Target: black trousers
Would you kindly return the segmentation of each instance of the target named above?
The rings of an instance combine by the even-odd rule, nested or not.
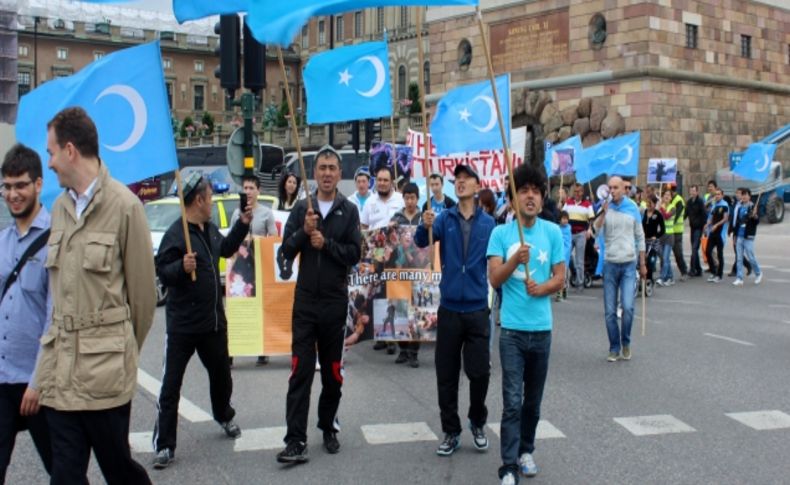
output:
[[[53,454],[51,485],[62,485],[89,484],[86,475],[92,449],[106,482],[110,485],[122,484],[135,485],[152,484],[144,468],[132,458],[128,440],[131,406],[131,402],[119,407],[96,411],[60,411],[50,408],[45,408],[47,420],[50,428]]]
[[[454,312],[440,306],[438,312],[435,362],[440,413],[443,433],[459,434],[462,429],[458,411],[458,392],[462,355],[464,371],[469,381],[470,405],[468,417],[473,425],[480,427],[485,425],[487,418],[487,409],[485,404],[490,376],[490,325],[488,308],[474,312],[464,313]]]
[[[41,411],[36,415],[24,417],[20,415],[20,406],[27,384],[0,384],[0,484],[4,484],[7,470],[14,447],[17,433],[25,429],[29,431],[46,471],[51,474],[52,450],[48,426],[44,415]]]
[[[166,337],[165,362],[164,376],[158,402],[158,414],[154,432],[154,444],[156,451],[168,448],[175,450],[177,434],[178,406],[180,398],[180,392],[186,367],[193,354],[196,352],[207,372],[209,380],[209,389],[213,418],[220,423],[231,420],[236,414],[230,403],[232,392],[232,382],[226,329],[222,328],[217,331],[195,334],[168,333]]]
[[[711,271],[715,277],[723,278],[724,256],[724,244],[720,234],[721,230],[720,229],[715,232],[713,232],[709,235],[706,254]],[[716,250],[716,259],[714,259],[713,254],[714,250]]]
[[[324,431],[337,431],[336,418],[340,400],[343,380],[342,369],[345,324],[348,304],[347,300],[324,300],[305,302],[297,299],[293,307],[292,324],[292,363],[286,402],[286,412],[287,432],[284,440],[287,444],[293,441],[307,442],[307,427],[312,383],[315,373],[316,349],[321,367],[322,390],[319,398],[318,409],[318,428]]]
[[[682,240],[683,232],[674,234],[673,242],[673,246],[672,250],[675,258],[676,263],[681,274],[683,276],[687,275],[688,271],[687,265],[686,265],[683,253],[683,242]]]

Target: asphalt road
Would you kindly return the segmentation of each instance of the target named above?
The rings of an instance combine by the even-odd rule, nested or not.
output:
[[[758,287],[750,279],[740,288],[731,285],[732,277],[715,286],[699,278],[657,290],[647,302],[646,336],[641,336],[641,319],[635,319],[632,362],[606,363],[607,345],[600,283],[582,294],[570,293],[567,302],[554,304],[555,331],[536,454],[540,473],[531,483],[580,484],[769,484],[790,483],[790,298],[790,254],[787,250],[790,222],[759,227],[756,249],[766,277]],[[374,351],[368,341],[349,350],[340,412],[342,449],[338,455],[327,455],[322,448],[313,405],[310,422],[310,463],[286,469],[274,461],[282,444],[289,357],[274,357],[267,367],[256,368],[253,358],[236,359],[234,401],[244,436],[236,442],[227,439],[211,419],[206,374],[196,356],[189,366],[182,394],[191,404],[182,405],[176,461],[165,471],[151,470],[150,434],[156,414],[155,391],[161,371],[164,342],[164,312],[160,309],[141,358],[141,385],[134,399],[130,439],[155,484],[268,484],[272,483],[347,484],[455,483],[462,484],[498,483],[499,447],[497,423],[502,415],[499,355],[495,349],[489,396],[490,450],[483,455],[472,449],[470,433],[462,434],[462,448],[449,459],[434,454],[441,432],[437,408],[432,345],[423,346],[419,370],[392,363],[395,357]],[[48,480],[27,434],[19,435],[6,483],[44,483]],[[104,483],[94,462],[90,471],[91,483]],[[465,415],[468,387],[461,381],[461,409]],[[316,374],[312,404],[317,402],[320,380]],[[728,268],[733,256],[730,249],[724,254]]]

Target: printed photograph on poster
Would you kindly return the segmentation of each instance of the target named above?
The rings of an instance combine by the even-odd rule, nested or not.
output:
[[[404,145],[394,145],[395,153],[395,157],[392,156],[393,145],[391,143],[373,142],[371,146],[370,159],[370,165],[371,175],[375,177],[376,171],[381,167],[389,167],[394,173],[393,160],[397,163],[397,171],[398,177],[411,177],[412,147]]]
[[[365,340],[373,338],[373,327],[371,324],[371,315],[372,311],[371,304],[371,300],[368,294],[369,288],[364,286],[349,287],[349,309],[347,317],[347,323],[346,336],[355,333],[360,334],[360,340]]]
[[[408,323],[409,333],[415,336],[409,340],[422,340],[435,341],[437,328],[437,308],[414,308]]]
[[[439,286],[432,284],[413,283],[412,288],[412,306],[423,309],[433,309],[435,312],[438,307],[440,298]]]
[[[566,149],[560,149],[552,151],[551,172],[550,176],[571,175],[574,173],[574,150],[570,148]]]
[[[409,333],[409,307],[408,300],[400,299],[378,299],[373,301],[374,333],[376,339],[387,340],[411,340]]]
[[[256,296],[256,289],[254,244],[249,240],[242,243],[235,257],[230,261],[226,279],[228,287],[228,296],[233,297],[238,297],[251,298]]]
[[[649,159],[648,165],[647,184],[653,184],[672,183],[676,182],[677,174],[677,159]]]
[[[278,243],[274,243],[274,259],[272,267],[277,269],[274,271],[276,283],[295,283],[297,280],[299,263],[298,258],[292,261],[286,259],[281,249],[282,245],[279,241]]]
[[[403,268],[422,268],[429,264],[429,252],[427,248],[418,248],[414,242],[414,228],[409,226],[399,227],[396,223],[380,230],[363,233],[362,256],[362,263],[371,263],[374,271],[380,271],[384,269]]]

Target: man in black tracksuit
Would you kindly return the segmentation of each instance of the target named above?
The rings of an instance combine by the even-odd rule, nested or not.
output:
[[[216,225],[211,222],[212,189],[209,181],[196,173],[185,183],[184,196],[192,253],[187,253],[181,217],[172,224],[163,237],[156,259],[156,270],[161,281],[168,289],[166,308],[166,321],[167,333],[164,375],[158,403],[158,415],[154,430],[155,468],[165,468],[173,461],[176,444],[178,405],[184,372],[191,357],[196,351],[208,374],[213,416],[228,436],[235,439],[242,433],[234,421],[235,411],[231,406],[232,383],[227,340],[227,322],[223,305],[219,266],[219,259],[234,256],[249,231],[252,214],[250,205],[240,216],[227,237],[223,237]],[[197,274],[194,282],[191,276],[193,271]]]
[[[699,194],[699,187],[693,184],[690,188],[690,196],[686,203],[686,211],[685,215],[689,221],[690,231],[691,253],[690,266],[688,275],[694,277],[698,277],[703,275],[699,252],[703,230],[707,219],[707,214],[704,201]]]
[[[282,251],[285,259],[292,262],[299,255],[299,268],[292,317],[292,365],[286,404],[287,433],[284,439],[287,447],[276,456],[279,463],[303,463],[307,461],[307,425],[311,387],[315,372],[316,346],[321,369],[322,390],[318,405],[318,428],[322,430],[325,449],[331,454],[338,453],[340,446],[336,434],[338,429],[336,416],[341,395],[344,335],[349,301],[347,283],[349,269],[359,262],[361,254],[361,237],[358,209],[336,189],[341,175],[340,155],[328,145],[317,152],[314,168],[318,191],[311,196],[312,208],[308,209],[307,200],[300,200],[291,212],[283,233]]]

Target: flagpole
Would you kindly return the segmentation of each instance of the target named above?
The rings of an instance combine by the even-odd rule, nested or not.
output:
[[[497,109],[498,122],[507,164],[509,176],[510,191],[512,196],[512,203],[515,212],[520,242],[524,246],[523,224],[520,208],[515,185],[510,148],[507,142],[503,118],[501,110],[491,56],[486,38],[480,7],[476,8],[479,29],[487,62],[488,72],[495,104]],[[525,270],[525,282],[529,282],[529,272]]]
[[[394,117],[392,114],[390,117],[391,128],[392,148],[391,152],[393,161],[394,177],[397,181],[398,174],[397,163],[396,140],[396,134],[394,126]]]
[[[644,336],[646,335],[646,279],[642,277],[641,281],[642,291],[642,322],[641,335]]]
[[[288,108],[291,115],[291,124],[294,143],[298,156],[300,171],[303,183],[303,189],[306,195],[308,210],[313,210],[312,202],[309,191],[309,187],[303,159],[297,125],[297,119],[294,114],[295,113],[289,87],[287,85],[287,78],[282,51],[279,45],[277,47],[278,59],[283,79],[286,80],[285,92]]]
[[[430,143],[428,137],[427,114],[427,107],[425,99],[424,76],[424,55],[422,29],[422,17],[425,12],[425,7],[418,7],[416,12],[417,16],[416,22],[419,66],[418,67],[418,80],[419,84],[418,89],[421,105],[421,115],[424,152],[424,156],[423,167],[428,208],[430,210],[430,195],[428,179],[430,170]],[[433,230],[432,225],[428,228],[429,246],[431,248],[430,255],[430,266],[432,271],[434,270],[435,254],[433,247]]]
[[[182,181],[180,172],[180,168],[175,171],[175,177],[176,181],[178,198],[179,198],[184,236],[186,244],[186,250],[188,254],[192,254],[191,240],[189,236],[188,224],[186,216],[186,209],[184,199]],[[196,272],[194,270],[190,273],[192,282],[196,281]]]
[[[753,215],[755,215],[759,213],[759,203],[763,192],[762,191],[758,193],[758,197],[754,206],[753,211]]]

